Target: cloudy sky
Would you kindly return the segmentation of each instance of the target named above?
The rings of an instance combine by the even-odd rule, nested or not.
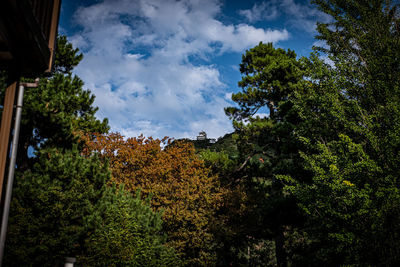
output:
[[[74,71],[85,83],[85,88],[91,90],[96,96],[95,105],[99,107],[98,118],[109,118],[112,131],[118,131],[127,136],[136,136],[141,135],[157,137],[194,138],[202,129],[211,137],[217,138],[232,131],[231,123],[224,113],[224,107],[235,105],[230,99],[232,93],[239,91],[237,84],[241,77],[238,66],[243,52],[261,42],[273,42],[275,46],[295,50],[298,55],[307,56],[315,42],[315,21],[327,21],[327,17],[306,1],[294,0],[241,1],[235,0],[76,0],[63,0],[60,21],[60,33],[67,35],[69,40],[84,53],[84,59]]]

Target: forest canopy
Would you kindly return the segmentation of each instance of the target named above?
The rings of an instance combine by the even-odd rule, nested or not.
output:
[[[48,77],[40,77],[39,87],[26,92],[15,180],[5,252],[5,264],[9,266],[62,266],[65,257],[76,256],[78,265],[88,266],[396,266],[400,264],[400,8],[396,1],[382,0],[313,0],[314,4],[330,18],[329,23],[317,23],[317,38],[323,46],[317,48],[307,57],[299,57],[294,50],[278,48],[272,43],[260,43],[243,54],[239,67],[241,79],[238,83],[240,90],[232,95],[233,106],[224,108],[226,115],[231,119],[234,130],[214,143],[144,137],[125,137],[119,133],[110,133],[108,121],[97,119],[93,93],[83,89],[83,81],[71,72],[84,56],[63,36],[59,36],[54,72]],[[260,110],[268,110],[268,116],[256,116]],[[0,101],[4,99],[4,87],[2,83]]]

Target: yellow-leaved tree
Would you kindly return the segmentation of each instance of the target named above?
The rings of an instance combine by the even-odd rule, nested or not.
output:
[[[216,212],[222,203],[223,192],[216,177],[211,175],[210,171],[198,157],[192,144],[187,142],[175,142],[171,143],[171,139],[165,138],[161,140],[143,137],[131,138],[126,139],[118,133],[113,133],[106,135],[94,135],[86,140],[85,154],[97,153],[101,159],[108,160],[112,174],[112,180],[117,184],[124,184],[126,189],[133,193],[140,189],[142,197],[151,196],[152,207],[156,210],[163,210],[164,227],[169,239],[168,245],[176,249],[187,266],[209,266],[215,264],[216,257],[214,248],[215,244],[212,229],[214,223]]]

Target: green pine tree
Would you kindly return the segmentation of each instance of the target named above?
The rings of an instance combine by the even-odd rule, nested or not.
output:
[[[73,49],[72,45],[68,42],[65,36],[60,36],[57,40],[57,45],[54,70],[50,77],[40,77],[39,87],[25,90],[18,151],[17,165],[20,170],[27,170],[35,161],[30,159],[30,155],[28,149],[36,150],[44,147],[54,147],[71,148],[73,144],[79,143],[79,138],[81,134],[96,132],[101,133],[107,132],[109,128],[107,119],[100,121],[94,116],[99,108],[93,106],[95,96],[88,90],[83,89],[83,81],[78,77],[72,74],[73,67],[77,65],[83,57],[80,53],[78,49]],[[3,86],[0,90],[4,90]]]
[[[5,252],[5,262],[7,266],[63,266],[65,256],[73,256],[77,258],[77,264],[85,266],[179,266],[180,263],[173,250],[164,246],[166,236],[162,232],[162,225],[161,214],[153,212],[150,207],[149,203],[143,203],[139,196],[134,197],[122,188],[111,187],[107,185],[111,176],[107,165],[102,163],[96,156],[86,157],[82,156],[75,146],[72,150],[42,149],[37,155],[37,161],[32,170],[28,170],[17,177],[15,186]]]
[[[298,154],[298,145],[293,136],[294,129],[299,122],[299,118],[292,110],[292,96],[303,84],[304,68],[301,61],[297,60],[295,53],[291,50],[275,49],[272,44],[261,44],[249,50],[243,55],[240,70],[243,76],[239,84],[243,91],[232,95],[232,99],[237,103],[239,107],[231,107],[226,109],[227,114],[234,119],[235,137],[241,161],[235,173],[236,181],[242,182],[247,191],[246,211],[243,215],[243,220],[246,224],[241,233],[245,248],[257,258],[261,243],[267,246],[273,241],[275,246],[275,251],[268,250],[276,260],[277,266],[287,266],[288,262],[287,234],[301,221],[298,210],[293,198],[284,192],[282,182],[275,177],[278,175],[290,173],[300,174],[302,170],[300,164],[301,160]],[[261,118],[255,115],[261,108],[267,108],[269,116]],[[265,257],[258,263],[254,262],[251,257],[247,260],[247,264],[261,264]]]

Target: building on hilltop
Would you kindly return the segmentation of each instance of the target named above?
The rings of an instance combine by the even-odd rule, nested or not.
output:
[[[205,131],[203,131],[199,132],[199,135],[197,136],[197,140],[207,140],[207,135]]]
[[[205,131],[201,131],[200,133],[199,131],[199,134],[196,139],[198,140],[196,141],[207,141],[207,143],[211,144],[216,143],[216,139],[212,138],[207,138],[207,135]]]

